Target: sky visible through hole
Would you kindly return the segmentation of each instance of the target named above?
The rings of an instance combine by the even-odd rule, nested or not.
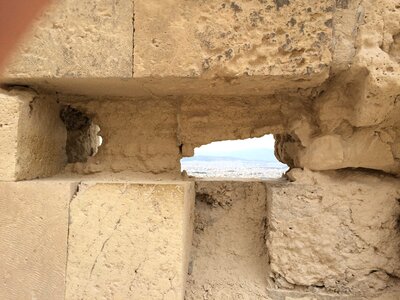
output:
[[[194,157],[184,158],[181,161],[181,169],[186,171],[189,175],[197,177],[212,177],[235,178],[257,178],[261,179],[278,178],[288,169],[287,165],[280,163],[276,158],[274,154],[274,140],[273,135],[266,135],[260,138],[254,138],[242,140],[232,140],[215,142],[196,148]]]

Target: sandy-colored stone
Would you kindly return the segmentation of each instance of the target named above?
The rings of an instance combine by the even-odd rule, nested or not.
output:
[[[400,137],[398,133],[400,126],[400,67],[397,48],[397,35],[400,30],[400,12],[397,1],[376,1],[364,0],[357,5],[357,1],[346,2],[345,8],[339,9],[342,16],[336,20],[340,31],[337,42],[336,64],[335,71],[339,73],[331,78],[329,84],[323,85],[303,109],[299,116],[294,116],[289,122],[286,135],[279,137],[277,152],[281,160],[293,166],[304,167],[314,170],[331,170],[350,167],[359,167],[380,170],[396,174],[400,174]],[[351,44],[347,48],[340,44],[340,40]],[[343,14],[353,16],[351,20],[343,18]],[[344,57],[340,61],[340,55],[344,53]]]
[[[65,287],[65,275],[67,248],[68,216],[68,205],[76,189],[76,185],[72,183],[52,181],[28,181],[14,183],[0,182],[0,299],[14,300],[27,299],[49,299],[60,300],[64,299]]]
[[[126,99],[100,99],[73,103],[73,106],[93,117],[93,122],[100,127],[99,135],[103,138],[103,142],[96,155],[90,158],[87,163],[77,163],[72,166],[73,170],[80,173],[90,173],[104,171],[120,172],[126,170],[138,172],[165,173],[180,173],[179,161],[180,157],[180,152],[177,134],[178,126],[177,113],[178,107],[175,99],[165,99],[136,99],[136,101],[130,101]],[[67,96],[65,102],[71,99]]]
[[[0,181],[59,175],[66,183],[0,183],[0,236],[4,240],[0,248],[2,285],[0,298],[23,299],[27,298],[64,299],[64,269],[58,269],[62,262],[67,266],[66,299],[183,299],[186,281],[187,299],[207,299],[340,300],[400,299],[399,180],[391,176],[400,174],[400,5],[398,0],[185,0],[117,0],[66,0],[46,12],[33,30],[30,42],[23,43],[2,80],[8,90],[0,93]],[[188,267],[193,191],[193,182],[157,182],[166,178],[181,179],[179,159],[194,154],[194,148],[214,141],[257,137],[273,133],[276,138],[276,153],[279,159],[294,168],[288,175],[290,181],[262,182],[200,182],[197,186],[197,221],[191,263]],[[85,114],[86,127],[75,126],[78,119],[62,124],[59,102]],[[67,182],[82,176],[80,188],[70,207],[69,246],[65,240],[65,209],[73,189]],[[13,85],[31,86],[30,90],[13,89]],[[100,134],[104,142],[94,157]],[[68,152],[70,165],[64,169]],[[58,202],[47,203],[50,196]]]
[[[18,125],[21,103],[18,99],[18,97],[13,97],[3,93],[1,96],[0,107],[0,118],[1,122],[0,129],[0,151],[2,154],[2,158],[0,162],[0,180],[14,180],[16,176],[17,144],[18,146]],[[28,97],[28,101],[32,99]]]
[[[169,184],[101,183],[81,184],[78,194],[71,203],[68,252],[66,299],[183,299],[191,240],[193,216],[194,192],[192,183],[177,182]]]
[[[183,157],[193,155],[194,148],[217,140],[230,139],[237,139],[262,136],[267,133],[281,133],[285,131],[283,121],[285,117],[281,108],[283,100],[268,96],[260,97],[247,97],[245,101],[240,97],[202,97],[198,96],[184,97],[142,98],[134,99],[105,97],[95,98],[67,96],[59,97],[62,103],[70,105],[86,113],[93,118],[93,122],[100,127],[99,135],[103,137],[103,142],[96,156],[92,157],[85,163],[74,164],[71,168],[74,172],[83,173],[92,173],[104,171],[111,171],[118,172],[127,170],[136,172],[180,174],[179,160]]]
[[[311,5],[306,1],[275,1],[271,0],[259,1],[184,1],[180,0],[158,1],[136,0],[135,5],[135,54],[134,77],[159,77],[179,77],[216,76],[220,77],[255,76],[264,76],[269,79],[263,83],[273,88],[293,86],[297,87],[314,86],[327,78],[331,59],[332,20],[333,0],[319,0]]]
[[[133,51],[133,0],[110,1],[106,0],[66,0],[56,2],[45,11],[34,26],[31,33],[27,35],[27,39],[20,47],[8,67],[5,77],[20,78],[28,78],[49,77],[53,78],[68,77],[79,78],[96,77],[105,78],[116,77],[127,78],[132,77]]]
[[[58,172],[65,166],[66,160],[65,146],[66,138],[66,130],[64,125],[59,117],[60,106],[52,100],[45,97],[38,96],[35,92],[27,90],[12,90],[10,91],[0,90],[0,139],[1,143],[0,148],[2,154],[2,158],[0,162],[0,181],[9,181],[27,179],[50,176]]]
[[[328,291],[354,295],[368,295],[398,287],[400,271],[398,221],[400,213],[399,197],[400,193],[400,183],[395,178],[360,172],[342,172],[322,174],[294,169],[289,174],[294,183],[269,184],[267,197],[268,221],[267,246],[269,254],[273,281],[279,287],[313,286],[322,287]]]
[[[266,192],[265,185],[261,182],[254,182],[198,181],[196,185],[195,229],[191,254],[191,259],[185,299],[268,299],[267,286],[267,272],[268,264],[264,236],[264,231],[266,212]]]

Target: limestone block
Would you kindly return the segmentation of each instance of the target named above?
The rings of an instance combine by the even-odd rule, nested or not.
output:
[[[270,259],[271,275],[278,287],[313,286],[324,288],[325,291],[364,296],[372,295],[382,292],[389,292],[399,286],[400,262],[399,250],[400,244],[398,222],[400,211],[399,199],[400,193],[400,185],[397,179],[388,176],[369,174],[365,172],[344,171],[338,172],[320,173],[295,169],[289,173],[289,177],[296,182],[280,184],[268,184],[267,206],[268,212],[268,222],[267,245]]]
[[[65,142],[66,144],[66,130],[64,125],[59,117],[59,106],[53,101],[45,97],[38,97],[35,92],[18,90],[6,91],[0,90],[0,150],[2,154],[2,158],[0,161],[0,181],[9,181],[49,176],[59,172],[66,163]]]
[[[16,178],[16,171],[18,139],[18,125],[21,103],[18,99],[23,97],[13,96],[3,93],[0,96],[2,98],[0,102],[0,118],[1,122],[0,127],[0,151],[2,154],[2,158],[0,161],[0,180],[12,180]],[[29,102],[32,98],[27,97]]]
[[[135,5],[135,48],[134,77],[161,76],[187,77],[210,76],[233,77],[242,75],[267,76],[270,81],[263,81],[264,85],[272,85],[284,87],[301,86],[300,81],[307,82],[311,85],[317,85],[327,78],[331,59],[330,45],[332,40],[332,20],[334,1],[328,0],[315,0],[311,6],[308,0],[286,1],[269,0],[261,1],[185,1],[179,0],[161,1],[136,0]]]
[[[264,229],[266,213],[266,189],[264,183],[260,182],[198,181],[196,186],[195,227],[191,254],[191,258],[186,295],[186,300],[209,299],[270,299],[267,290],[267,277],[268,261],[264,236]]]
[[[317,96],[311,102],[311,107],[304,106],[302,124],[294,117],[289,118],[288,135],[279,138],[277,150],[281,159],[292,166],[308,168],[314,170],[328,170],[352,167],[370,168],[400,175],[400,136],[398,128],[400,128],[400,67],[397,49],[399,43],[398,32],[400,32],[400,13],[397,0],[381,1],[366,0],[360,5],[348,1],[341,3],[337,20],[338,41],[343,39],[353,44],[350,49],[337,44],[336,62],[333,71],[340,73],[332,77],[329,84],[321,87]],[[355,13],[356,18],[345,19],[343,15],[354,16]],[[291,110],[292,116],[296,114],[296,110]],[[339,58],[343,54],[343,62]]]
[[[192,215],[194,196],[192,183],[175,182],[162,184],[104,183],[82,184],[79,192],[70,205],[70,220],[68,253],[66,299],[183,299],[188,263],[188,255],[190,247],[193,217]]]
[[[104,97],[99,99],[82,98],[82,101],[72,102],[73,106],[93,117],[93,122],[100,127],[100,135],[104,140],[95,157],[90,157],[85,164],[78,163],[73,166],[74,170],[81,173],[89,173],[101,171],[109,171],[118,172],[126,170],[137,172],[165,173],[174,172],[180,175],[180,168],[179,164],[180,154],[179,144],[177,140],[177,109],[176,100],[167,98],[163,99],[136,99],[132,101]],[[66,97],[65,101],[69,101],[71,97]]]
[[[182,97],[181,104],[179,111],[179,128],[181,144],[185,145],[187,149],[196,147],[220,140],[243,139],[253,137],[260,137],[268,133],[279,133],[284,131],[284,117],[282,113],[282,102],[275,97],[262,96],[262,97],[231,97],[212,97],[214,96],[202,97],[191,96],[189,97]]]
[[[104,0],[65,0],[63,1],[55,1],[54,5],[45,11],[39,19],[27,39],[20,47],[15,56],[11,61],[5,76],[9,78],[37,78],[44,77],[59,78],[72,77],[76,78],[89,77],[99,77],[103,78],[116,77],[128,78],[132,76],[133,22],[133,0],[112,1]]]
[[[350,122],[357,127],[378,125],[390,118],[390,113],[394,110],[399,110],[398,99],[400,92],[400,62],[397,58],[398,54],[395,50],[397,42],[396,37],[400,30],[400,13],[397,0],[377,0],[379,1],[368,0],[363,3],[364,10],[363,21],[357,40],[357,47],[359,50],[353,61],[353,67],[358,75],[364,79],[361,85],[357,88],[353,89],[353,95],[356,99],[356,103],[354,107],[353,115]]]
[[[72,183],[44,181],[27,181],[15,183],[0,182],[0,299],[14,300],[27,299],[51,299],[60,300],[64,299],[65,287],[65,275],[67,248],[68,216],[68,204],[76,189],[76,185]]]
[[[327,135],[315,138],[308,147],[299,153],[299,164],[313,170],[331,170],[349,167],[361,167],[382,170],[389,172],[395,173],[400,171],[400,164],[394,160],[392,150],[389,144],[382,140],[381,133],[379,130],[361,129],[354,132],[349,139],[344,138],[338,135]]]

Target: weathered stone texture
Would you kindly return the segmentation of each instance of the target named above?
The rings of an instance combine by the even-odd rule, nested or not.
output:
[[[187,97],[143,98],[133,100],[124,98],[103,97],[91,100],[85,97],[64,96],[60,98],[63,103],[68,104],[92,117],[94,123],[99,125],[100,129],[99,135],[103,137],[103,143],[95,157],[90,158],[87,163],[79,163],[72,166],[73,171],[84,173],[91,173],[103,171],[112,171],[117,172],[128,170],[137,172],[166,173],[172,173],[179,174],[180,170],[179,160],[184,156],[192,156],[195,147],[210,143],[216,140],[231,139],[237,139],[262,136],[267,133],[282,133],[285,129],[282,120],[286,118],[282,110],[282,100],[272,97],[249,97],[245,99],[238,97],[207,97],[195,96]]]
[[[103,99],[73,103],[73,106],[93,117],[93,122],[101,128],[99,134],[103,139],[103,143],[95,157],[91,157],[86,164],[77,163],[72,167],[76,172],[90,173],[102,171],[112,171],[116,172],[127,170],[138,172],[166,173],[171,172],[180,172],[179,161],[180,157],[179,144],[177,138],[177,106],[174,99],[138,99],[131,101],[124,99]],[[67,97],[67,101],[72,98]]]
[[[253,137],[260,137],[268,133],[282,133],[285,129],[284,121],[285,117],[282,111],[282,101],[274,97],[222,97],[222,98],[210,96],[208,97],[183,97],[180,103],[179,116],[179,138],[180,142],[183,146],[183,156],[192,156],[195,147],[208,144],[214,141],[223,140],[243,139]]]
[[[69,232],[66,299],[183,299],[187,270],[193,218],[194,191],[191,183],[176,182],[169,184],[101,183],[80,184],[79,192],[70,205],[70,223]]]
[[[400,175],[400,5],[398,0],[201,0],[134,0],[105,1],[67,0],[47,11],[33,30],[31,40],[22,46],[10,64],[3,82],[38,87],[37,92],[18,89],[0,91],[0,182],[50,176],[60,172],[103,173],[80,185],[69,209],[69,244],[66,239],[68,207],[75,185],[71,183],[42,182],[0,183],[0,253],[1,299],[63,299],[66,282],[66,299],[160,299],[183,299],[187,270],[190,274],[185,296],[189,299],[257,298],[279,300],[304,299],[399,299],[400,271],[400,185],[397,179],[372,170]],[[194,148],[218,140],[258,137],[275,133],[277,158],[295,168],[287,175],[293,182],[201,182],[197,184],[197,218],[191,265],[187,266],[191,239],[193,182],[156,183],[109,182],[109,172],[130,171],[180,177],[180,158],[193,155]],[[59,102],[77,109],[101,127],[70,128],[61,121]],[[104,140],[95,157],[90,157],[98,144],[98,133]],[[370,170],[316,172],[359,167]],[[65,171],[68,151],[70,164]]]
[[[0,182],[0,298],[9,300],[32,299],[64,299],[65,285],[65,274],[67,249],[68,215],[68,204],[74,193],[76,188],[75,184],[65,182],[37,181],[12,183]]]
[[[1,97],[0,106],[0,118],[1,122],[0,129],[0,137],[1,141],[0,146],[0,151],[2,154],[2,158],[0,162],[0,178],[3,180],[11,180],[15,179],[16,175],[17,146],[18,144],[18,125],[21,102],[14,98],[19,98],[17,97],[13,97],[7,94],[2,93]]]
[[[363,172],[342,172],[322,174],[294,169],[288,175],[295,183],[275,184],[268,184],[268,194],[267,198],[268,220],[267,245],[270,259],[271,275],[277,287],[284,288],[319,287],[326,291],[355,295],[365,296],[399,287],[400,263],[399,249],[400,245],[398,222],[400,214],[400,185],[397,179]]]
[[[2,158],[0,162],[0,181],[9,181],[49,176],[57,173],[65,166],[66,160],[65,146],[66,134],[65,126],[59,117],[59,106],[53,100],[40,96],[33,92],[28,90],[14,90],[10,91],[0,90],[0,139],[1,143],[0,148],[2,154]]]
[[[331,59],[331,53],[333,4],[333,0],[318,0],[311,5],[307,0],[287,1],[202,1],[155,1],[137,0],[135,4],[135,77],[159,76],[163,77],[174,76],[178,77],[211,76],[234,77],[243,75],[260,76],[268,76],[268,80],[263,83],[282,87],[288,84],[294,86],[302,86],[295,80],[307,82],[303,86],[317,85],[327,78]]]
[[[54,78],[67,77],[81,78],[88,77],[96,77],[105,78],[116,77],[127,78],[132,77],[133,53],[133,0],[110,1],[106,0],[69,0],[57,2],[42,15],[35,25],[27,41],[23,43],[15,56],[11,61],[5,76],[16,78],[31,78],[50,77]]]
[[[186,292],[186,299],[269,299],[267,289],[267,273],[268,263],[265,244],[264,231],[266,212],[266,192],[265,185],[261,182],[231,182],[221,181],[217,182],[205,181],[198,181],[196,187],[195,228],[191,256]]]
[[[396,174],[400,174],[400,138],[398,133],[400,126],[400,108],[399,104],[400,86],[400,67],[397,57],[397,35],[400,30],[400,11],[398,7],[398,1],[372,1],[364,0],[359,6],[353,7],[353,13],[357,13],[358,24],[354,29],[354,23],[346,23],[345,19],[340,19],[344,30],[353,29],[357,33],[354,38],[354,46],[357,50],[354,54],[349,70],[332,78],[330,82],[319,89],[306,109],[308,113],[300,113],[301,117],[295,116],[289,122],[287,135],[278,137],[279,141],[277,151],[281,160],[293,166],[304,167],[314,170],[326,170],[350,167],[360,167],[380,170]]]

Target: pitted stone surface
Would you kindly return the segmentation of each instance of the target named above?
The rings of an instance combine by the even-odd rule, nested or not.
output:
[[[320,287],[329,292],[372,297],[376,293],[396,289],[399,296],[400,270],[399,248],[400,244],[398,222],[400,214],[400,183],[394,177],[347,171],[326,173],[314,172],[294,169],[289,172],[289,177],[296,182],[288,183],[268,184],[267,206],[268,212],[267,247],[270,259],[271,275],[276,286],[280,288]]]
[[[191,259],[185,299],[189,300],[206,299],[269,299],[267,288],[267,276],[268,262],[263,229],[265,225],[266,209],[266,191],[264,183],[260,182],[222,181],[197,181],[196,186],[195,227],[191,255]]]
[[[309,99],[301,114],[296,116],[293,111],[293,117],[289,122],[287,135],[278,136],[277,153],[281,160],[292,166],[308,168],[314,170],[329,170],[352,167],[359,167],[380,170],[395,174],[400,174],[400,138],[399,134],[400,124],[400,65],[397,58],[398,33],[400,32],[400,10],[398,1],[375,1],[365,0],[356,5],[354,1],[347,9],[352,10],[347,14],[356,16],[356,22],[338,18],[339,25],[343,34],[352,31],[352,38],[338,35],[348,42],[353,41],[352,51],[350,62],[347,55],[340,61],[340,51],[336,57],[336,68],[347,61],[348,70],[333,76],[329,82],[318,89],[314,96]]]
[[[248,76],[267,76],[278,85],[295,80],[309,81],[316,85],[327,78],[331,59],[332,21],[334,0],[315,0],[312,5],[307,0],[283,1],[266,0],[262,1],[184,1],[180,0],[166,1],[155,1],[137,0],[135,4],[135,77],[158,76],[164,77],[173,76],[181,77],[208,76],[234,77],[243,75]]]

